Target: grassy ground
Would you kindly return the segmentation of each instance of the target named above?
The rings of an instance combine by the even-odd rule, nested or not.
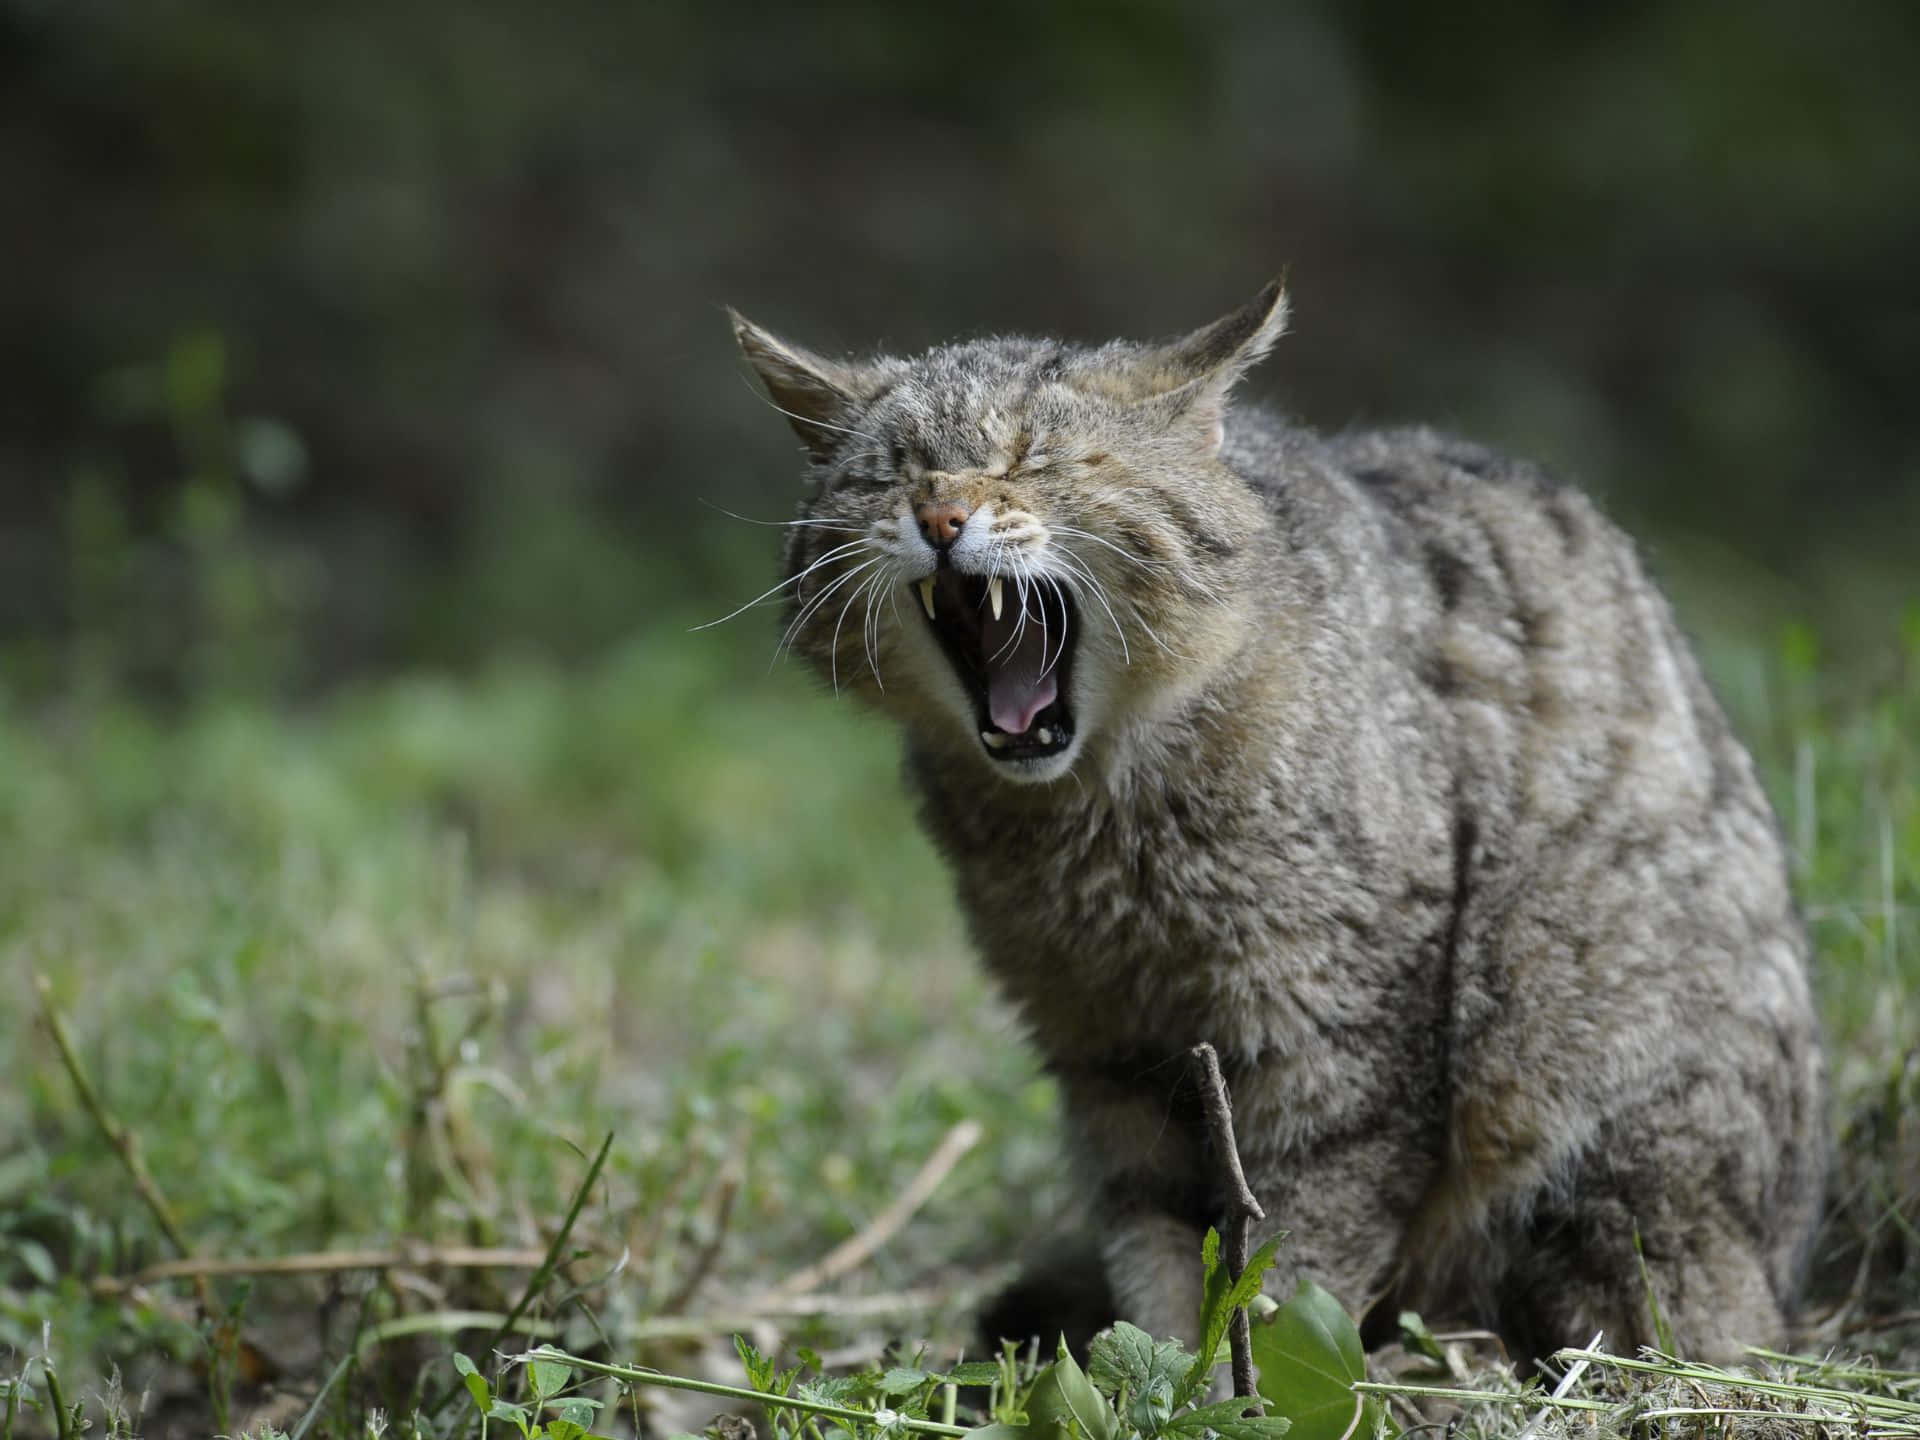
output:
[[[516,1302],[555,1343],[664,1367],[695,1367],[698,1335],[743,1325],[742,1303],[871,1225],[960,1122],[986,1128],[898,1235],[829,1286],[828,1314],[761,1319],[763,1341],[875,1354],[888,1339],[956,1340],[968,1300],[1061,1195],[1048,1088],[968,957],[945,877],[911,823],[886,733],[765,662],[756,638],[718,640],[667,622],[582,672],[508,661],[461,680],[418,675],[381,682],[300,712],[211,702],[166,715],[116,700],[0,714],[0,1046],[0,1348],[44,1395],[43,1355],[96,1425],[149,1435],[296,1427],[323,1378],[340,1369],[309,1434],[361,1434],[373,1408],[401,1417],[448,1394],[454,1346],[478,1353]],[[1818,1266],[1817,1347],[1900,1346],[1885,1318],[1920,1298],[1920,681],[1920,624],[1910,620],[1840,679],[1804,633],[1758,648],[1716,643],[1709,665],[1760,756],[1799,856],[1835,1064],[1840,1162]],[[404,1264],[311,1273],[115,1281],[176,1257],[168,1222],[196,1256],[231,1259],[413,1246]],[[75,1065],[129,1136],[158,1196],[144,1196],[76,1086]],[[37,1009],[37,974],[72,1040],[70,1066]],[[531,1251],[510,1265],[467,1267],[451,1248]],[[555,1267],[534,1266],[579,1203]],[[606,1135],[613,1141],[591,1187],[582,1184]],[[890,1312],[888,1295],[934,1291]]]

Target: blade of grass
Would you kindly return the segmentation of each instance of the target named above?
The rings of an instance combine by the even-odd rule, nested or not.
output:
[[[574,1194],[568,1212],[549,1245],[543,1263],[530,1277],[518,1300],[482,1348],[482,1353],[491,1353],[514,1328],[522,1315],[544,1288],[558,1266],[564,1248],[608,1157],[615,1134],[609,1131]],[[455,1384],[443,1388],[423,1412],[428,1419],[436,1417],[450,1398],[465,1387]]]
[[[515,1361],[549,1360],[633,1384],[668,1388],[752,1402],[766,1406],[786,1408],[835,1419],[875,1423],[874,1412],[819,1401],[767,1393],[743,1387],[682,1377],[637,1367],[622,1366],[589,1360],[549,1348],[512,1357]],[[952,1437],[964,1436],[968,1431],[956,1425],[897,1416],[892,1427],[914,1433]]]

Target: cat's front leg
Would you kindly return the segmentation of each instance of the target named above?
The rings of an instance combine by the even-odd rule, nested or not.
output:
[[[1177,1338],[1190,1347],[1197,1341],[1203,1292],[1202,1241],[1215,1207],[1204,1151],[1194,1130],[1195,1114],[1184,1064],[1111,1064],[1059,1068],[1069,1134],[1078,1166],[1092,1196],[1102,1258],[1119,1317],[1160,1338]]]
[[[1197,1346],[1203,1297],[1202,1228],[1166,1212],[1144,1210],[1107,1220],[1102,1237],[1102,1253],[1119,1316],[1159,1339],[1174,1338],[1190,1350]]]

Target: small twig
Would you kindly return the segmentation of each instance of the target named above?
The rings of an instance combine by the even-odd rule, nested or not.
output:
[[[1249,1261],[1252,1223],[1265,1219],[1263,1210],[1247,1185],[1234,1133],[1230,1097],[1214,1046],[1203,1041],[1188,1053],[1202,1073],[1202,1094],[1211,1142],[1219,1171],[1218,1178],[1227,1203],[1223,1256],[1230,1282],[1237,1281]],[[1256,1398],[1251,1356],[1249,1319],[1245,1307],[1236,1307],[1229,1324],[1234,1393],[1236,1399]]]
[[[1568,1348],[1557,1352],[1555,1359],[1586,1358],[1603,1367],[1662,1376],[1678,1380],[1700,1380],[1732,1390],[1744,1390],[1763,1395],[1856,1407],[1880,1417],[1890,1416],[1912,1423],[1920,1420],[1920,1402],[1825,1386],[1771,1380],[1758,1376],[1732,1373],[1718,1367],[1688,1362],[1639,1360],[1583,1349]]]
[[[661,1314],[671,1316],[680,1314],[712,1271],[724,1242],[741,1182],[740,1174],[732,1160],[723,1165],[715,1186],[717,1196],[709,1235],[683,1279],[661,1308]]]
[[[544,1250],[470,1247],[420,1247],[385,1250],[322,1251],[273,1257],[190,1258],[156,1263],[128,1276],[97,1276],[92,1283],[96,1293],[120,1293],[136,1287],[166,1280],[206,1276],[323,1274],[354,1270],[375,1270],[396,1268],[501,1269],[535,1269],[544,1261]]]
[[[1859,1317],[1848,1322],[1848,1330],[1853,1333],[1885,1330],[1920,1324],[1920,1310],[1909,1310],[1880,1315]]]
[[[1388,1396],[1401,1395],[1443,1399],[1463,1403],[1493,1403],[1513,1405],[1532,1405],[1540,1402],[1540,1398],[1533,1394],[1480,1391],[1458,1387],[1431,1386],[1407,1383],[1355,1381],[1349,1386],[1355,1394]],[[1606,1402],[1568,1396],[1555,1399],[1550,1397],[1544,1402],[1553,1408],[1590,1411],[1609,1411],[1617,1407]]]
[[[127,1131],[105,1105],[83,1067],[63,1019],[53,1001],[51,983],[45,975],[35,975],[35,985],[42,1011],[42,1016],[82,1104],[127,1168],[143,1201],[155,1217],[169,1242],[183,1258],[193,1253],[164,1196],[145,1165],[140,1152],[138,1137]]]
[[[817,1289],[855,1269],[883,1245],[925,1204],[957,1163],[982,1137],[984,1130],[976,1121],[964,1120],[955,1125],[899,1194],[879,1213],[867,1227],[812,1264],[795,1273],[764,1294],[767,1299],[787,1297]]]
[[[51,983],[45,975],[36,975],[34,982],[44,1021],[78,1096],[97,1127],[129,1172],[139,1196],[153,1215],[167,1241],[183,1259],[191,1259],[194,1253],[166,1198],[144,1162],[138,1136],[128,1130],[107,1107],[85,1070],[64,1019],[54,1002]],[[215,1309],[209,1285],[203,1275],[195,1278],[196,1295],[203,1315],[212,1315]]]

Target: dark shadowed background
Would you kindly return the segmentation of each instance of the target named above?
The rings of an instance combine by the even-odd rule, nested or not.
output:
[[[504,647],[581,657],[650,624],[718,616],[772,576],[774,544],[711,506],[778,520],[795,498],[795,449],[729,349],[723,303],[826,350],[924,344],[976,330],[1149,337],[1210,319],[1284,268],[1295,295],[1296,328],[1248,390],[1321,428],[1424,419],[1533,454],[1590,485],[1647,540],[1695,629],[1764,629],[1794,615],[1842,637],[1915,593],[1920,477],[1911,383],[1920,371],[1920,11],[1908,4],[1449,8],[1375,3],[925,7],[411,3],[308,6],[0,1],[0,653],[16,694],[123,681],[163,693],[205,684],[308,691],[369,667],[466,662]]]

